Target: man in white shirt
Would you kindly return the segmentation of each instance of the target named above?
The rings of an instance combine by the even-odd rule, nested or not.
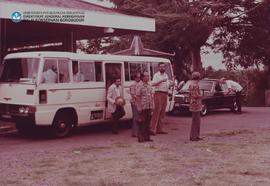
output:
[[[42,77],[42,78],[41,82],[44,83],[56,83],[58,78],[57,77],[57,70],[55,66],[53,64],[52,67],[47,70],[43,72]]]
[[[164,125],[163,121],[165,116],[165,111],[167,104],[167,99],[169,87],[171,83],[169,80],[168,76],[165,71],[166,67],[164,63],[160,63],[158,64],[159,70],[159,72],[155,73],[153,77],[152,84],[153,87],[155,87],[154,100],[154,108],[152,117],[151,121],[150,132],[151,135],[160,134],[166,134],[168,133],[164,131]]]
[[[108,113],[109,111],[112,115],[113,122],[112,125],[112,130],[113,134],[118,134],[118,121],[120,118],[118,117],[119,109],[123,109],[121,106],[116,103],[116,99],[119,97],[123,97],[123,90],[121,84],[121,79],[119,78],[115,78],[114,82],[108,89],[107,97],[108,105]]]
[[[236,103],[238,108],[237,113],[240,114],[242,113],[242,109],[241,106],[242,108],[241,99],[241,91],[243,90],[242,86],[238,83],[234,81],[230,80],[228,80],[224,77],[220,79],[221,83],[226,83],[228,88],[228,94],[233,92],[234,93],[236,94]]]

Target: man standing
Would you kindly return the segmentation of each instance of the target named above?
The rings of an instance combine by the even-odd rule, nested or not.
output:
[[[170,84],[168,76],[165,71],[166,66],[164,66],[166,65],[162,62],[158,64],[159,72],[155,73],[153,77],[152,86],[156,87],[155,88],[154,99],[154,108],[151,123],[150,133],[151,135],[160,134],[166,134],[168,133],[164,131],[164,125],[163,121],[165,116],[165,111],[167,104],[167,100],[168,92]]]
[[[113,134],[118,134],[118,120],[123,116],[121,116],[123,111],[123,107],[116,102],[118,97],[119,98],[122,97],[123,99],[123,93],[121,85],[121,79],[119,78],[115,78],[114,83],[109,87],[107,96],[108,106],[108,110],[112,115],[113,120],[112,129]]]
[[[235,93],[236,95],[236,104],[238,108],[238,109],[236,113],[240,114],[242,113],[241,94],[243,89],[241,85],[240,84],[236,82],[231,80],[227,80],[227,79],[223,77],[222,79],[221,77],[221,82],[224,83],[226,83],[228,88],[228,94],[231,93]]]
[[[141,82],[139,82],[136,88],[136,107],[139,113],[139,115],[138,120],[139,118],[138,125],[138,136],[137,134],[138,140],[139,142],[150,141],[151,141],[149,132],[151,117],[151,112],[153,107],[152,104],[152,88],[150,84],[149,83],[149,74],[148,72],[144,72],[143,74],[143,78]]]
[[[136,88],[141,79],[141,74],[139,73],[137,73],[135,77],[135,80],[130,87],[131,103],[132,111],[133,115],[132,126],[132,137],[137,137],[138,129],[137,121],[138,117],[138,111],[135,104],[136,102]]]
[[[192,82],[189,87],[189,92],[190,104],[189,109],[192,113],[192,122],[190,136],[190,140],[193,141],[197,141],[202,139],[200,137],[199,139],[200,133],[200,126],[201,118],[200,113],[202,109],[202,97],[199,86],[200,74],[199,72],[193,72],[192,75]]]

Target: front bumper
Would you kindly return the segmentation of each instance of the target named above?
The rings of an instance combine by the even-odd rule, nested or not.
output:
[[[35,125],[35,113],[19,113],[19,108],[23,105],[8,104],[4,104],[0,103],[0,120],[3,121],[14,122],[27,123],[33,125]]]

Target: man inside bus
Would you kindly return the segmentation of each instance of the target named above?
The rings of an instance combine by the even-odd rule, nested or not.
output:
[[[85,79],[83,74],[79,72],[79,66],[77,61],[73,61],[72,63],[73,75],[73,81],[76,82],[83,82],[84,80]]]
[[[118,122],[121,117],[123,117],[124,112],[123,105],[117,102],[117,98],[123,98],[123,91],[121,85],[121,80],[120,78],[116,78],[115,77],[114,82],[108,89],[107,99],[108,103],[108,113],[109,111],[112,115],[113,122],[112,125],[112,133],[114,134],[118,134]]]
[[[42,79],[41,82],[44,83],[56,83],[58,78],[57,77],[57,67],[56,69],[55,65],[51,65],[51,68],[49,68],[45,71],[44,71],[42,75]]]

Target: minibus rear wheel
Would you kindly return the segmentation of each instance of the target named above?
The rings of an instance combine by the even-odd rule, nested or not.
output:
[[[70,132],[72,128],[72,120],[69,115],[62,113],[64,112],[59,112],[61,113],[57,113],[54,119],[52,127],[52,132],[54,137],[61,138],[67,136]]]

